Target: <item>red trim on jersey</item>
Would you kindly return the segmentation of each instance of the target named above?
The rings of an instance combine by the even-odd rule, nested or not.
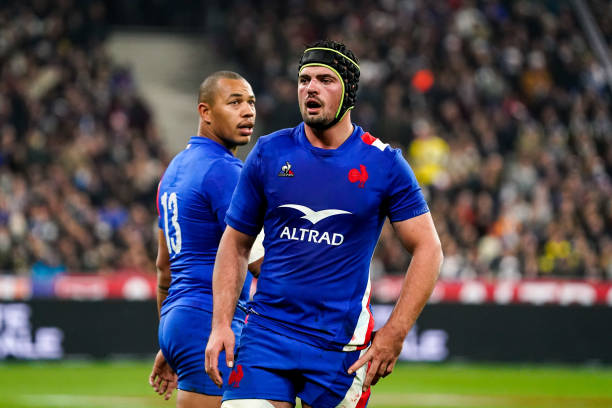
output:
[[[368,132],[362,134],[361,138],[363,142],[369,145],[372,145],[377,139]]]
[[[367,304],[367,309],[370,316],[368,327],[365,338],[365,344],[369,343],[371,339],[371,337],[375,323],[374,318],[372,314],[370,305],[371,299],[371,291],[370,294]]]
[[[365,408],[371,394],[371,388],[368,388],[367,391],[363,392],[355,408]]]
[[[162,180],[160,180],[160,182],[158,184],[156,198],[156,205],[158,216],[161,216],[159,206],[159,194]]]

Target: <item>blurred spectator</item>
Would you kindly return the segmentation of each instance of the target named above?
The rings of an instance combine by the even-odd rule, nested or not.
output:
[[[7,1],[0,8],[0,269],[4,273],[30,274],[37,279],[46,279],[65,272],[109,272],[125,268],[153,272],[155,212],[153,206],[157,184],[167,157],[152,125],[149,110],[138,96],[130,72],[113,65],[103,47],[107,29],[104,3],[97,1],[76,2],[70,1]]]
[[[404,150],[428,197],[447,254],[441,276],[451,279],[482,277],[510,279],[558,276],[594,279],[611,278],[610,256],[612,223],[612,135],[611,96],[604,69],[593,54],[569,3],[520,0],[462,1],[299,1],[267,3],[263,12],[258,0],[240,1],[240,12],[229,14],[227,24],[211,26],[207,34],[217,39],[224,38],[218,51],[242,66],[255,80],[257,98],[265,97],[271,108],[259,113],[269,130],[291,125],[287,106],[296,105],[295,92],[278,93],[279,84],[294,81],[297,72],[293,62],[307,43],[316,38],[330,38],[347,42],[360,58],[361,78],[355,119],[383,140]],[[375,265],[389,273],[403,273],[410,259],[401,253],[385,225],[375,256]],[[607,1],[595,0],[588,2],[609,45],[612,41],[612,8]],[[237,1],[227,1],[210,6],[220,15],[236,9]]]
[[[212,49],[237,64],[250,80],[258,97],[259,133],[293,125],[298,115],[295,84],[297,59],[305,44],[322,37],[345,41],[360,58],[361,78],[355,120],[384,141],[402,148],[423,184],[447,256],[441,274],[447,279],[545,277],[612,279],[612,138],[611,95],[604,68],[596,58],[569,3],[531,0],[449,1],[358,0],[312,1],[211,0],[191,13],[165,0],[143,13],[129,1],[4,2],[0,12],[0,269],[22,273],[55,273],[63,271],[110,271],[119,268],[152,268],[155,183],[168,160],[151,123],[150,111],[138,96],[130,72],[113,66],[102,45],[107,28],[106,11],[118,22],[130,21],[190,27],[204,32]],[[385,224],[371,269],[376,273],[403,273],[410,259],[400,248]],[[606,0],[587,1],[608,44],[612,44],[612,8]]]

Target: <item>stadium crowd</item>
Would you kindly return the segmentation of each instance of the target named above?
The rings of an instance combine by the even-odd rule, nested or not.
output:
[[[612,280],[612,138],[611,95],[604,70],[596,58],[573,9],[565,1],[361,0],[264,2],[256,0],[210,2],[203,25],[209,44],[228,60],[234,60],[257,94],[258,134],[294,125],[300,120],[295,91],[296,61],[305,44],[324,37],[347,42],[360,59],[361,78],[354,121],[387,143],[402,148],[425,190],[444,248],[443,279],[563,277]],[[22,7],[18,1],[0,11],[0,270],[35,274],[58,270],[91,271],[136,268],[152,271],[155,185],[168,160],[144,102],[138,96],[129,72],[113,66],[102,46],[106,30],[103,3],[93,1],[48,10]],[[371,267],[375,275],[404,273],[409,258],[386,224]],[[589,1],[608,44],[612,44],[612,8],[606,1]]]
[[[139,97],[129,71],[113,65],[104,48],[104,41],[108,30],[104,3],[97,1],[80,2],[12,1],[0,6],[0,271],[43,278],[66,272],[93,272],[108,273],[123,269],[154,271],[153,261],[157,244],[154,232],[156,187],[168,158],[153,126],[149,109]]]
[[[479,277],[503,278],[568,277],[612,280],[612,127],[610,92],[602,66],[598,63],[569,3],[560,2],[510,1],[350,1],[294,1],[260,9],[258,1],[243,2],[219,33],[228,39],[219,50],[241,62],[255,82],[259,116],[271,130],[296,123],[294,82],[296,57],[311,40],[328,37],[349,42],[360,59],[361,79],[354,121],[387,143],[402,148],[426,192],[446,255],[441,277],[448,279]],[[386,225],[372,263],[374,273],[404,273],[409,259]],[[607,2],[599,1],[589,3],[611,45],[610,24],[612,9]]]

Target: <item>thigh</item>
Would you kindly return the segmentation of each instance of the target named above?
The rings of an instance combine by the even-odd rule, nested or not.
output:
[[[336,407],[351,408],[366,408],[369,399],[370,389],[363,393],[362,389],[367,369],[367,364],[351,375],[347,374],[348,368],[367,350],[348,352],[327,350],[323,350],[310,346],[304,346],[303,366],[304,385],[298,396],[302,401],[304,407],[321,408],[332,408]]]
[[[236,399],[232,400],[227,400],[222,403],[221,408],[293,408],[294,404],[289,402],[281,401],[277,401],[257,399]]]
[[[221,396],[216,396],[206,395],[199,393],[190,392],[182,390],[178,390],[176,401],[176,408],[219,408],[221,404]]]
[[[217,387],[207,375],[204,370],[205,350],[210,331],[211,313],[199,309],[184,307],[175,307],[162,316],[160,321],[159,336],[160,347],[168,362],[178,375],[178,389],[190,392],[215,396],[222,396],[222,390]],[[225,380],[229,377],[229,370],[225,363],[225,353],[221,353],[219,360],[219,367]],[[236,321],[233,327],[235,332],[240,330],[241,326]]]
[[[242,334],[235,361],[235,366],[230,375],[228,383],[223,395],[224,407],[253,407],[266,406],[284,402],[294,405],[296,396],[296,389],[300,388],[300,377],[296,373],[296,356],[293,350],[295,342],[268,330],[250,321],[245,327]]]

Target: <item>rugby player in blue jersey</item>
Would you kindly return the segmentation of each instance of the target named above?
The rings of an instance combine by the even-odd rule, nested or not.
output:
[[[226,351],[226,365],[233,367],[223,398],[224,408],[291,408],[299,396],[304,407],[366,407],[370,393],[370,387],[393,370],[404,340],[433,290],[442,260],[441,245],[424,197],[411,169],[398,149],[393,149],[351,122],[350,109],[354,106],[359,76],[358,60],[342,43],[322,41],[307,48],[300,59],[297,92],[303,122],[294,128],[281,130],[260,138],[246,161],[226,216],[227,228],[221,240],[213,275],[214,307],[212,329],[206,351],[206,372],[219,385],[222,381],[219,352]],[[374,336],[370,302],[371,286],[368,267],[385,218],[389,218],[401,242],[412,254],[400,297],[388,321]],[[235,336],[231,328],[233,313],[244,277],[251,243],[262,227],[265,233],[264,245],[266,254],[235,360],[233,355]]]
[[[252,134],[256,116],[255,97],[249,83],[238,74],[228,71],[219,71],[206,78],[200,86],[198,105],[199,118],[198,135],[191,137],[185,149],[172,160],[164,174],[159,186],[157,201],[159,217],[159,238],[157,263],[158,273],[158,309],[160,313],[159,336],[160,350],[157,355],[149,381],[159,394],[169,398],[178,381],[177,407],[220,407],[222,390],[209,379],[204,370],[204,352],[210,330],[212,311],[212,275],[214,262],[220,239],[225,228],[225,216],[242,167],[242,162],[234,156],[238,146],[248,143]],[[231,328],[238,337],[243,326],[251,279],[243,274],[238,302],[231,319]],[[229,369],[225,368],[224,376],[229,378]],[[251,265],[251,270],[257,273],[257,268]]]

